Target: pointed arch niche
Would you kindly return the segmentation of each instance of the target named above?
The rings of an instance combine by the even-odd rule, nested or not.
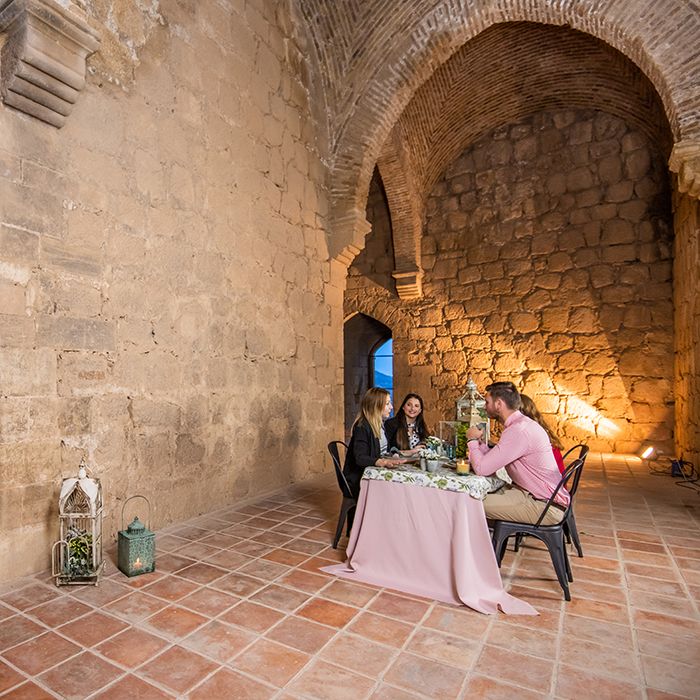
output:
[[[362,396],[372,384],[375,379],[374,354],[392,338],[392,330],[376,319],[361,313],[356,313],[347,319],[344,324],[344,396],[345,418],[345,433],[349,436],[352,424],[358,412]]]

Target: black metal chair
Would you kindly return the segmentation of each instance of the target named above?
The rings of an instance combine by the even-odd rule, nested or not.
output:
[[[357,504],[357,500],[353,496],[345,476],[342,471],[340,456],[338,450],[338,446],[342,445],[347,451],[348,445],[342,441],[333,441],[328,444],[328,449],[334,464],[336,476],[343,497],[337,526],[333,543],[333,548],[336,549],[342,533],[343,526],[347,518],[347,528],[346,535],[349,536],[352,526],[355,508]]]
[[[566,470],[555,490],[546,505],[536,524],[499,520],[493,520],[493,530],[492,541],[498,565],[500,568],[509,536],[528,535],[536,537],[546,544],[559,582],[564,592],[566,601],[571,601],[568,583],[574,581],[566,550],[564,538],[564,523],[572,508],[575,493],[582,473],[583,461],[577,458]],[[567,488],[572,498],[569,503],[560,522],[553,525],[541,525],[549,509],[554,507],[555,498],[561,488]],[[572,485],[569,490],[567,487],[570,481]]]
[[[572,507],[564,523],[564,532],[567,542],[574,545],[580,558],[583,557],[583,553],[577,528],[574,512]],[[567,464],[567,458],[578,449],[579,451],[577,459],[581,460],[583,468],[589,450],[588,446],[583,444],[578,444],[568,450],[563,456],[563,460],[565,465]],[[572,483],[569,493],[573,496],[578,486],[578,480]]]
[[[583,554],[576,523],[573,508],[564,522],[564,532],[567,544],[574,544],[578,555],[582,559]],[[583,462],[582,466],[585,465],[585,460],[589,450],[588,446],[582,444],[578,444],[568,450],[563,456],[563,460],[566,468],[566,460],[575,450],[579,450],[578,458]],[[517,552],[522,542],[523,535],[519,535],[515,538],[514,551]],[[578,481],[575,486],[572,483],[572,488],[578,488]]]

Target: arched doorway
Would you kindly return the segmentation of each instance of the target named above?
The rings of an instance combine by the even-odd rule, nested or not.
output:
[[[388,390],[393,400],[394,379],[393,362],[393,338],[379,341],[370,354],[370,386],[380,387]]]
[[[393,390],[392,330],[380,322],[364,314],[359,313],[354,315],[344,323],[344,384],[345,434],[349,435],[352,424],[357,414],[362,396],[370,386],[377,385]]]

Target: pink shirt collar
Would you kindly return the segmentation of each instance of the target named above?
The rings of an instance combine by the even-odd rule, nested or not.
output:
[[[507,427],[513,422],[523,415],[519,410],[516,410],[508,417],[504,423],[504,427]]]

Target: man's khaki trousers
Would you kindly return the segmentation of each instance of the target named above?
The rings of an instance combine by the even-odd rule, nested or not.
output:
[[[536,499],[528,492],[514,485],[506,485],[497,491],[489,494],[484,498],[483,503],[487,518],[535,524],[546,506],[545,502]],[[563,515],[563,511],[556,507],[551,507],[543,521],[542,525],[552,525],[561,522]]]

